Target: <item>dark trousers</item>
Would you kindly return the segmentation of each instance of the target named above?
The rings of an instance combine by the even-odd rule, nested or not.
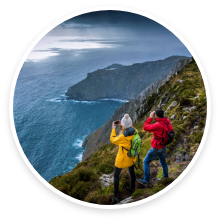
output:
[[[122,169],[120,168],[115,167],[114,172],[114,196],[116,196],[119,192],[119,176]],[[133,189],[135,189],[135,184],[136,178],[134,170],[134,165],[132,165],[132,166],[128,168],[128,169],[130,176],[130,187]]]

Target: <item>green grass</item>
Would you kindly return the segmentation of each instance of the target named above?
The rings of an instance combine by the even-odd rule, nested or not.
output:
[[[173,75],[168,82],[159,88],[157,93],[153,93],[150,97],[146,97],[144,102],[147,107],[145,112],[139,117],[134,127],[137,128],[142,139],[142,146],[140,156],[140,168],[136,171],[136,176],[139,177],[143,176],[143,160],[147,153],[151,147],[151,143],[152,133],[149,133],[142,130],[145,119],[149,117],[150,111],[154,110],[158,105],[163,96],[167,93],[168,102],[163,108],[165,111],[173,101],[177,101],[178,105],[175,107],[169,109],[166,114],[168,118],[175,113],[177,117],[172,121],[172,125],[175,131],[175,137],[173,142],[168,147],[167,152],[168,164],[171,165],[168,173],[178,174],[181,168],[177,165],[173,166],[175,154],[182,153],[187,153],[192,157],[193,157],[201,141],[206,120],[206,96],[205,89],[201,75],[196,63],[193,61],[186,65],[177,75]],[[92,203],[103,204],[109,204],[110,200],[113,195],[114,185],[101,189],[100,176],[104,174],[108,174],[113,173],[115,160],[118,149],[118,147],[112,144],[105,144],[89,158],[81,162],[70,172],[61,176],[57,176],[50,181],[50,184],[59,190],[68,195],[78,199]],[[152,195],[163,189],[173,181],[173,179],[162,179],[151,189],[137,189],[132,195],[133,199],[143,195],[147,197]],[[128,184],[129,186],[129,175],[127,169],[123,169],[120,176],[120,183],[119,188],[122,193]],[[157,177],[162,178],[163,172],[161,167],[159,167]],[[198,129],[194,131],[191,130],[195,124],[198,125]],[[191,106],[196,106],[196,108],[190,112],[188,111]],[[183,145],[183,139],[187,139],[187,143]],[[178,78],[184,81],[182,82],[177,82]],[[200,96],[196,99],[194,98],[198,95]],[[183,116],[188,116],[184,119],[183,121]]]
[[[134,193],[132,194],[132,198],[134,199],[140,196],[148,197],[155,194],[156,193],[160,191],[170,184],[175,180],[171,178],[162,178],[161,180],[157,182],[157,184],[150,189],[146,188],[148,189],[136,189]]]

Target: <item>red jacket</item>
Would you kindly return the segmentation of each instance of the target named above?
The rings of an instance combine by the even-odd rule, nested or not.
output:
[[[173,128],[171,124],[169,119],[167,117],[161,118],[156,118],[153,120],[157,121],[156,123],[152,124],[151,125],[152,119],[150,116],[145,122],[144,126],[143,127],[144,130],[149,132],[153,132],[153,137],[151,140],[151,147],[155,148],[156,149],[161,149],[165,147],[167,145],[161,145],[159,140],[162,138],[162,137],[164,126],[158,122],[162,122],[163,124],[168,123],[168,128],[169,132],[173,131]],[[154,139],[156,136],[157,140],[155,139]]]

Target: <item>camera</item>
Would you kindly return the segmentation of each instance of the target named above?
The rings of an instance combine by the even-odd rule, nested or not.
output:
[[[113,122],[115,123],[115,125],[119,124],[121,122],[118,120]]]

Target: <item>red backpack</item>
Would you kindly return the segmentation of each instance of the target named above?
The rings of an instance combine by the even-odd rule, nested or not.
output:
[[[159,138],[154,138],[159,141],[160,141],[160,144],[163,145],[167,145],[171,143],[173,141],[175,133],[174,131],[169,132],[168,126],[169,124],[169,122],[164,123],[158,122],[159,123],[162,125],[163,125],[163,129],[162,138],[158,139]]]
[[[159,122],[162,126],[163,124],[163,130],[162,137],[160,141],[161,146],[162,145],[166,145],[166,144],[168,137],[169,130],[168,129],[168,125],[169,123],[168,122],[164,124],[164,123]]]

